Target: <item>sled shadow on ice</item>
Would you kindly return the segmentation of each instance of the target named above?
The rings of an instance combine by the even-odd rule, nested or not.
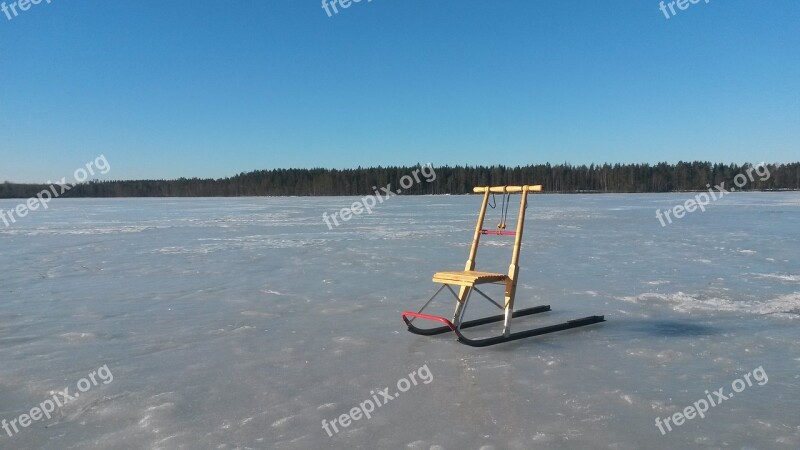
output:
[[[665,337],[677,337],[708,336],[722,333],[718,328],[694,322],[682,320],[666,320],[662,319],[656,320],[645,320],[647,319],[633,322],[621,322],[617,325],[626,329],[635,334],[645,334],[650,336]]]

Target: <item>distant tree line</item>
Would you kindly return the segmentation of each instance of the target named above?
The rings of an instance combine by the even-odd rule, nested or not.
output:
[[[735,176],[753,167],[749,164],[741,165],[694,161],[688,162],[649,164],[557,165],[543,164],[511,167],[499,166],[452,166],[434,167],[436,179],[429,183],[424,177],[402,193],[411,195],[434,194],[468,194],[474,186],[501,185],[542,184],[545,192],[566,193],[592,192],[603,193],[640,193],[705,190],[707,185],[715,186],[724,182],[726,187],[731,187]],[[389,184],[395,189],[403,176],[411,173],[417,166],[405,167],[376,167],[339,170],[318,168],[306,169],[277,169],[253,171],[222,179],[203,179],[92,181],[74,186],[62,197],[189,197],[242,196],[301,196],[366,195]],[[800,190],[800,162],[782,165],[767,164],[766,170],[752,173],[755,181],[749,182],[742,190]],[[43,185],[6,183],[0,184],[0,198],[28,198],[47,188]]]

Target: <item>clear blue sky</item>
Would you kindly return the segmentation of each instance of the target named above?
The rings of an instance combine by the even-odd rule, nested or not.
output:
[[[37,182],[64,177],[102,153],[111,162],[111,179],[230,176],[243,171],[281,167],[347,167],[430,162],[434,165],[679,161],[700,159],[723,162],[800,161],[800,1],[704,0],[666,20],[657,0],[570,1],[365,0],[328,18],[319,0],[157,0],[45,0],[10,20],[0,14],[0,181]]]

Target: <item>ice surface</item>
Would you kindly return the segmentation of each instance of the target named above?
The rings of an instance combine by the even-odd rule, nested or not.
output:
[[[554,311],[517,321],[517,330],[595,314],[606,314],[606,323],[482,349],[460,346],[451,336],[421,337],[405,332],[399,312],[418,308],[437,288],[430,280],[433,271],[462,269],[479,200],[476,196],[395,197],[330,231],[321,216],[352,204],[356,198],[114,199],[61,199],[0,231],[0,419],[13,420],[59,391],[106,364],[113,373],[113,382],[94,387],[47,420],[38,421],[11,437],[0,429],[1,449],[346,449],[753,448],[800,449],[800,195],[796,193],[732,194],[663,228],[654,213],[684,202],[691,194],[639,195],[536,195],[529,206],[517,307],[550,304]],[[662,436],[653,420],[670,416],[761,365],[770,378]],[[371,392],[390,386],[427,363],[434,381],[418,385],[330,438],[321,427],[371,397]],[[511,246],[508,237],[487,236],[477,258],[479,270],[506,271]],[[468,317],[493,312],[478,300],[469,306]],[[449,315],[453,306],[448,299],[433,311]],[[476,337],[498,332],[492,326],[467,333]],[[1,200],[0,208],[8,210],[21,201]]]

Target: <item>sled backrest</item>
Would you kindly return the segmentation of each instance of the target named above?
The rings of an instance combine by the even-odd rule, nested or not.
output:
[[[542,191],[542,185],[523,185],[521,186],[496,186],[474,187],[473,193],[483,193],[483,199],[474,234],[469,256],[466,265],[465,270],[474,270],[475,266],[475,260],[480,239],[482,234],[492,234],[495,232],[483,230],[483,225],[489,200],[491,194],[498,194],[520,193],[521,196],[516,229],[512,232],[504,231],[499,231],[495,234],[514,235],[515,239],[509,271],[510,275],[516,272],[523,233],[527,200],[527,194],[530,192],[538,192]]]

